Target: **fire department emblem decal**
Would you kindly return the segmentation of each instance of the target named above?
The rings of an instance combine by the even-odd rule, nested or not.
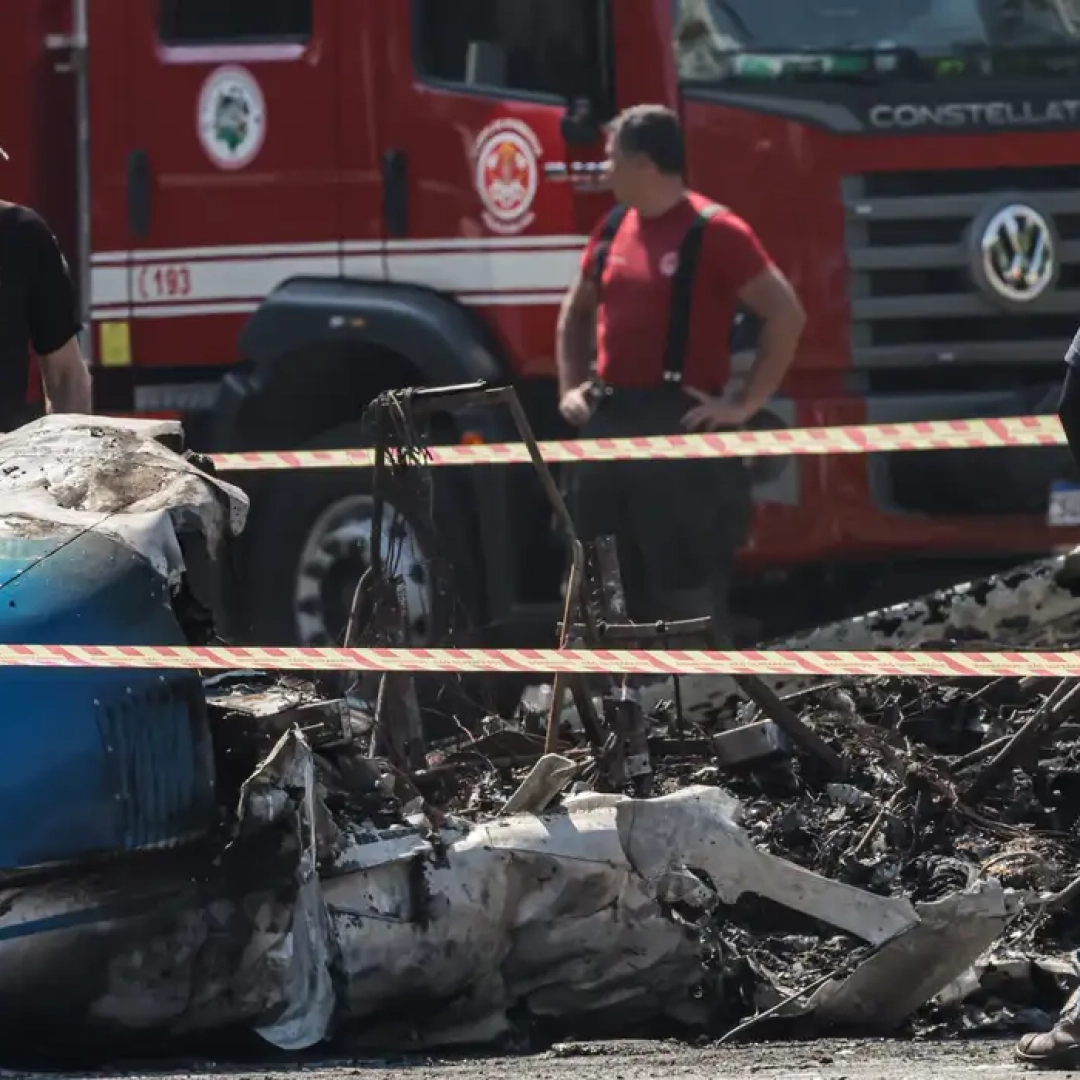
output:
[[[232,170],[242,169],[256,157],[262,147],[266,130],[266,113],[263,95],[255,78],[245,68],[227,67],[215,70],[207,77],[200,94],[198,109],[198,130],[201,142],[208,156],[219,168]]]
[[[506,235],[516,234],[528,227],[536,217],[531,210],[537,192],[542,148],[536,135],[528,125],[515,120],[500,120],[485,128],[476,139],[475,183],[483,206],[483,221],[491,231]]]

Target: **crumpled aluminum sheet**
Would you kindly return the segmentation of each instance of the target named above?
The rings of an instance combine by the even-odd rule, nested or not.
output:
[[[341,1011],[352,1025],[397,1016],[415,1016],[415,1002],[425,1000],[423,1031],[416,1036],[424,1046],[491,1040],[508,1030],[510,1008],[524,1008],[534,1016],[596,1018],[616,1009],[622,1024],[668,1016],[687,1019],[696,1014],[695,992],[703,977],[699,934],[671,916],[666,904],[680,902],[703,914],[748,892],[772,898],[880,945],[912,927],[919,921],[908,901],[883,898],[812,874],[756,849],[733,821],[739,804],[717,788],[695,787],[652,801],[591,794],[569,797],[562,812],[511,817],[462,831],[357,844],[346,851],[322,884],[344,976]]]
[[[160,440],[183,446],[183,431],[179,422],[60,414],[47,416],[0,437],[0,538],[56,537],[59,544],[90,529],[113,537],[143,555],[160,574],[174,580],[184,568],[176,533],[195,530],[203,535],[213,558],[224,536],[239,536],[246,522],[250,501],[242,490],[202,472]]]

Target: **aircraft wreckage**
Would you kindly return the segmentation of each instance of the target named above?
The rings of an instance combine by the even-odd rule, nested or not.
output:
[[[371,726],[345,698],[319,693],[314,684],[252,672],[2,669],[4,750],[0,763],[0,1021],[6,1046],[62,1037],[67,1045],[185,1039],[195,1034],[248,1029],[275,1047],[293,1051],[344,1035],[374,1045],[424,1047],[486,1042],[535,1021],[582,1032],[592,1020],[628,1034],[657,1019],[708,1031],[717,1016],[714,930],[741,899],[758,898],[856,946],[857,963],[814,982],[790,1007],[820,1026],[889,1030],[972,968],[1017,911],[1019,894],[986,875],[928,903],[880,894],[823,876],[756,847],[742,827],[740,802],[711,780],[648,798],[589,789],[577,751],[533,756],[534,767],[512,798],[491,811],[437,806],[419,771],[371,751]],[[0,439],[0,638],[7,643],[198,645],[209,641],[208,618],[192,591],[188,563],[219,555],[245,526],[247,497],[183,448],[181,427],[165,422],[50,416]]]

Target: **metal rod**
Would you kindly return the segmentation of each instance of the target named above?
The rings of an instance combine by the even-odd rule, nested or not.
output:
[[[795,744],[814,757],[834,776],[842,776],[848,771],[844,759],[837,753],[819,736],[804,724],[789,706],[785,705],[776,692],[756,676],[750,675],[735,676],[735,681],[761,710],[774,721]]]
[[[573,562],[578,565],[580,575],[584,553],[571,514],[548,466],[542,455],[514,388],[505,388],[496,392],[505,402],[511,413],[522,441],[526,447],[533,466],[564,530],[570,549]],[[587,611],[582,611],[586,622],[590,621]]]
[[[956,760],[950,767],[951,772],[958,773],[994,755],[1012,740],[1013,735],[1005,735],[981,746]]]
[[[450,387],[423,388],[407,391],[410,409],[415,417],[422,418],[441,411],[453,412],[476,406],[488,406],[499,403],[502,395],[502,388],[494,389],[487,388],[483,382]]]
[[[385,481],[386,457],[386,434],[385,411],[380,409],[377,420],[376,429],[377,442],[372,483],[372,503],[371,546],[369,554],[369,562],[377,581],[383,577],[382,552],[382,532],[384,507],[383,492]]]
[[[1063,910],[1071,906],[1074,901],[1080,896],[1080,875],[1071,881],[1067,886],[1049,898],[1046,902],[1045,909],[1050,912],[1055,912]]]
[[[580,591],[584,572],[585,554],[568,507],[540,450],[515,390],[511,386],[490,391],[490,399],[504,403],[509,410],[521,440],[529,454],[531,462],[564,533],[570,556],[566,600],[559,638],[559,649],[566,649],[573,628],[575,611],[579,608],[590,634],[595,632],[592,616],[587,604],[580,604]],[[567,686],[572,686],[581,719],[594,746],[603,739],[598,719],[594,721],[587,689],[582,678],[569,678],[557,673],[554,678],[552,697],[545,740],[546,753],[553,751],[557,738],[562,706]]]
[[[381,552],[383,507],[382,490],[385,478],[386,452],[385,411],[380,408],[376,423],[376,441],[374,470],[371,489],[373,509],[371,539],[368,565],[355,587],[345,633],[344,648],[352,647],[361,628],[367,625],[371,615],[371,596],[382,581],[383,572]]]
[[[1047,697],[1042,704],[998,753],[981,771],[963,793],[965,802],[976,804],[990,792],[1011,769],[1015,760],[1026,751],[1037,745],[1051,734],[1069,714],[1069,706],[1080,691],[1080,684],[1063,679]]]
[[[710,616],[698,619],[693,619],[651,624],[616,623],[599,621],[596,626],[596,631],[599,638],[614,641],[640,641],[697,636],[701,635],[709,630],[711,623]],[[585,625],[580,623],[573,626],[573,631],[581,636],[585,631]],[[563,624],[559,623],[560,634]]]
[[[413,401],[426,402],[443,398],[482,394],[488,395],[503,388],[490,388],[482,379],[470,383],[436,387],[424,387],[412,388],[408,392]]]
[[[81,321],[84,327],[81,348],[88,362],[93,359],[93,338],[91,312],[91,256],[92,246],[91,223],[91,157],[88,19],[88,0],[73,0],[72,65],[76,87],[76,183],[77,205],[77,275]]]
[[[564,673],[556,673],[554,678],[545,738],[545,754],[554,753],[557,743],[562,709],[569,680]],[[572,558],[568,576],[563,622],[563,631],[559,637],[559,649],[565,649],[570,637],[570,630],[575,612],[577,594],[580,587],[580,566],[578,560]]]

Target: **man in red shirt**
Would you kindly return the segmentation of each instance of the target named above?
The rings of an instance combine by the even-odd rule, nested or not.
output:
[[[735,214],[685,187],[683,139],[676,114],[660,106],[644,105],[628,109],[611,124],[608,145],[610,176],[618,208],[596,228],[560,312],[557,352],[561,414],[588,439],[738,429],[754,416],[777,390],[793,358],[806,319],[798,298],[749,226]],[[727,597],[736,552],[748,537],[752,511],[749,473],[741,459],[722,458],[691,461],[583,464],[575,467],[578,525],[584,539],[615,535],[631,613],[639,622],[713,615],[722,639],[727,631]],[[760,322],[756,361],[738,386],[729,379],[731,337],[738,310],[749,310]],[[594,331],[597,373],[589,377]]]

